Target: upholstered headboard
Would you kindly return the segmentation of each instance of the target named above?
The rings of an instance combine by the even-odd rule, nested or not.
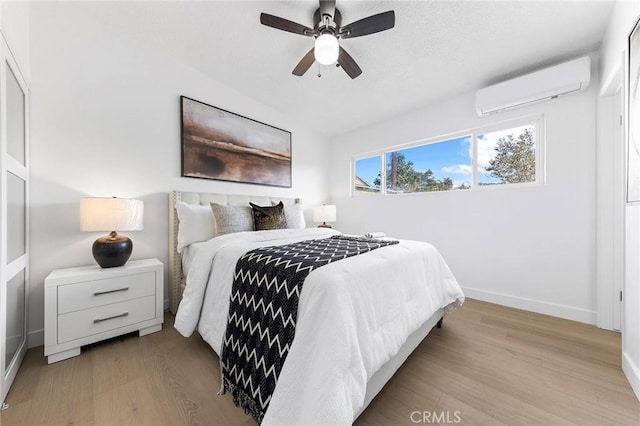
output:
[[[185,284],[182,269],[182,259],[181,255],[177,250],[177,240],[179,225],[178,217],[175,208],[176,202],[181,201],[188,204],[201,205],[208,205],[212,202],[224,205],[243,205],[247,206],[250,202],[260,205],[267,206],[273,202],[277,203],[281,201],[285,204],[296,204],[302,201],[298,198],[268,197],[262,196],[235,195],[211,193],[200,193],[194,192],[172,191],[169,195],[169,308],[171,313],[175,315],[184,289]]]

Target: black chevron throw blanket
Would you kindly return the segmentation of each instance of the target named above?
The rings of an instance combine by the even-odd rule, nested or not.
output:
[[[338,235],[327,239],[310,240],[279,246],[265,247],[247,252],[238,261],[234,276],[227,327],[223,344],[221,361],[222,373],[222,393],[232,392],[234,403],[261,422],[271,399],[277,380],[294,338],[299,298],[305,278],[312,270],[338,260],[365,253],[381,247],[398,243],[398,241],[378,240]]]

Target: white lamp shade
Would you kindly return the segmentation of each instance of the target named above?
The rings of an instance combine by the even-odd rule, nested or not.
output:
[[[80,200],[80,231],[135,231],[143,229],[143,203],[141,200],[117,198],[108,198],[88,197]]]
[[[313,208],[313,216],[314,222],[336,222],[336,205],[323,205],[321,206],[317,206]]]
[[[337,61],[339,53],[339,46],[337,38],[330,34],[322,34],[316,39],[314,49],[314,57],[317,62],[323,65],[331,65]]]

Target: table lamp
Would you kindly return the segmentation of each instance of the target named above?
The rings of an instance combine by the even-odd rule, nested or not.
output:
[[[324,205],[313,207],[313,216],[314,222],[323,222],[317,227],[330,228],[332,227],[326,223],[329,222],[336,222],[336,205],[326,205],[322,204]]]
[[[132,242],[128,237],[119,234],[115,231],[135,231],[143,229],[143,201],[134,199],[88,197],[80,200],[80,231],[110,231],[109,235],[98,238],[93,244],[92,249],[93,256],[97,263],[103,268],[123,266],[128,260],[131,255],[133,246]]]

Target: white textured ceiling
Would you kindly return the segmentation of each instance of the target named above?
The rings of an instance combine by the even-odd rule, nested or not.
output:
[[[286,114],[328,136],[340,134],[470,90],[474,90],[512,76],[596,50],[604,34],[613,3],[609,1],[367,1],[336,0],[345,24],[376,13],[395,9],[396,24],[394,29],[364,37],[342,40],[341,44],[362,68],[364,74],[352,81],[339,67],[321,67],[322,77],[317,77],[318,66],[314,65],[303,77],[292,76],[291,71],[313,44],[313,39],[262,26],[259,22],[260,13],[265,12],[313,27],[313,13],[318,5],[317,1],[98,2],[76,4],[84,12],[143,43],[149,44],[189,64],[212,78]],[[206,101],[215,104],[215,98]]]

